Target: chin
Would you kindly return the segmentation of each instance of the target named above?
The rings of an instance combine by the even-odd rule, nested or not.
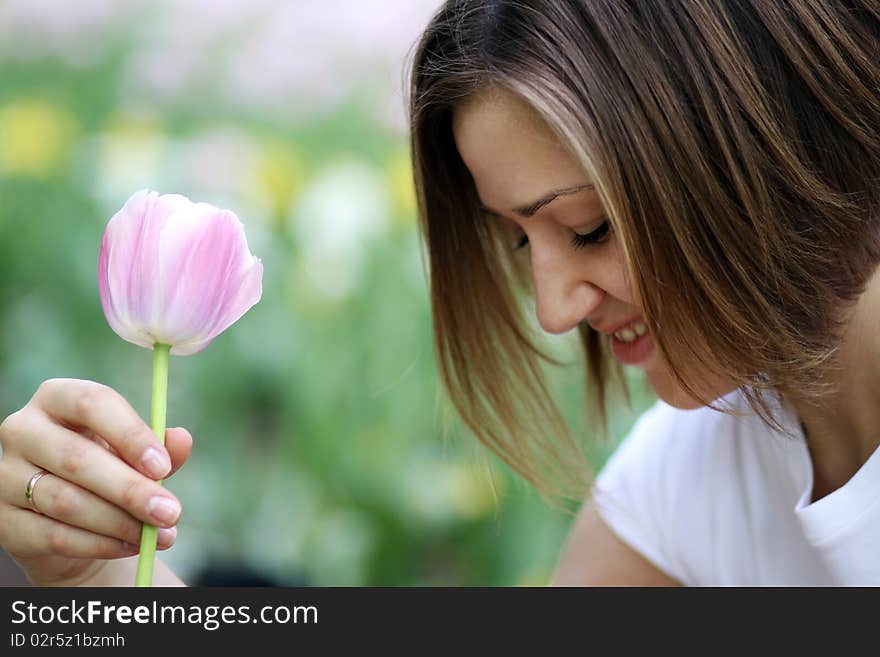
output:
[[[646,371],[647,378],[657,397],[672,407],[682,410],[693,410],[707,406],[686,393],[674,383],[673,377],[666,371],[657,372]],[[738,386],[728,382],[718,382],[709,386],[705,395],[708,399],[716,400],[734,391]]]

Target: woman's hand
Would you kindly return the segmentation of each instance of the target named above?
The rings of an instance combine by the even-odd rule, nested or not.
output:
[[[23,569],[31,583],[38,586],[75,586],[108,579],[100,574],[113,559],[137,555],[143,521],[158,526],[158,549],[166,549],[174,543],[182,507],[174,495],[156,482],[173,474],[189,457],[193,437],[183,428],[167,429],[165,447],[127,401],[111,387],[90,381],[74,379],[50,379],[41,384],[29,403],[0,423],[0,540],[0,544]],[[33,485],[34,511],[25,495],[32,477],[44,470],[48,472]],[[113,583],[131,586],[134,581]]]

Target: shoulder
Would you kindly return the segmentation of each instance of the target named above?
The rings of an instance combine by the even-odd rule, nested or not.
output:
[[[660,401],[641,416],[596,478],[592,496],[600,516],[619,537],[668,574],[684,583],[697,582],[701,551],[707,555],[713,549],[707,542],[726,533],[718,526],[736,505],[730,502],[741,496],[745,487],[754,487],[753,479],[769,461],[764,451],[775,449],[766,435],[769,431],[750,411],[744,395],[738,390],[716,401],[715,405],[733,413],[722,412],[706,407],[693,410],[679,410]]]

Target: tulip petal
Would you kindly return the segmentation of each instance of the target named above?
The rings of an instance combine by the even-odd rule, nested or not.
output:
[[[243,272],[237,284],[231,287],[236,292],[226,296],[222,310],[205,340],[192,351],[186,353],[195,353],[203,349],[218,335],[224,331],[242,316],[261,299],[263,266],[259,259],[253,258],[252,265]],[[186,345],[181,345],[181,350],[185,349]]]
[[[236,290],[234,295],[227,295],[224,304],[224,310],[218,317],[213,327],[204,338],[197,341],[191,341],[179,343],[174,346],[171,353],[178,355],[187,355],[199,352],[208,346],[218,335],[224,331],[248,311],[254,305],[260,300],[262,292],[262,281],[263,265],[259,259],[254,258],[254,263],[242,276],[237,286],[231,286]]]
[[[249,252],[243,224],[234,213],[203,203],[193,203],[184,196],[141,190],[133,195],[111,219],[103,236],[98,265],[101,303],[111,328],[126,340],[151,349],[156,342],[172,345],[172,354],[185,355],[204,349],[215,337],[238,319],[260,299],[262,291],[262,263]]]
[[[146,347],[152,347],[153,341],[146,330],[143,315],[143,294],[140,288],[143,280],[143,261],[149,261],[148,253],[158,253],[157,243],[158,231],[150,231],[150,225],[155,222],[152,210],[160,196],[155,192],[142,190],[135,193],[111,219],[104,233],[99,261],[99,285],[103,307],[109,323],[115,332],[127,340]]]
[[[207,346],[208,342],[239,318],[243,313],[259,299],[260,288],[248,306],[233,316],[238,309],[232,301],[238,296],[243,276],[252,266],[255,259],[249,252],[243,226],[235,214],[200,202],[185,212],[176,214],[169,218],[162,235],[161,253],[162,263],[160,275],[164,301],[162,331],[166,340],[176,348],[175,354],[193,353]]]

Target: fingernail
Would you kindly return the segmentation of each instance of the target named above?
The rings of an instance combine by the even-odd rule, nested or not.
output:
[[[160,523],[170,525],[176,523],[181,511],[180,505],[173,499],[163,496],[154,496],[148,501],[147,510],[148,515],[159,521]]]
[[[178,531],[176,527],[172,527],[170,528],[160,528],[158,531],[158,542],[164,545],[171,545],[175,541]]]
[[[149,447],[144,452],[142,458],[142,463],[146,471],[152,476],[156,478],[160,478],[164,476],[169,472],[171,465],[167,455],[163,452],[153,447]]]

